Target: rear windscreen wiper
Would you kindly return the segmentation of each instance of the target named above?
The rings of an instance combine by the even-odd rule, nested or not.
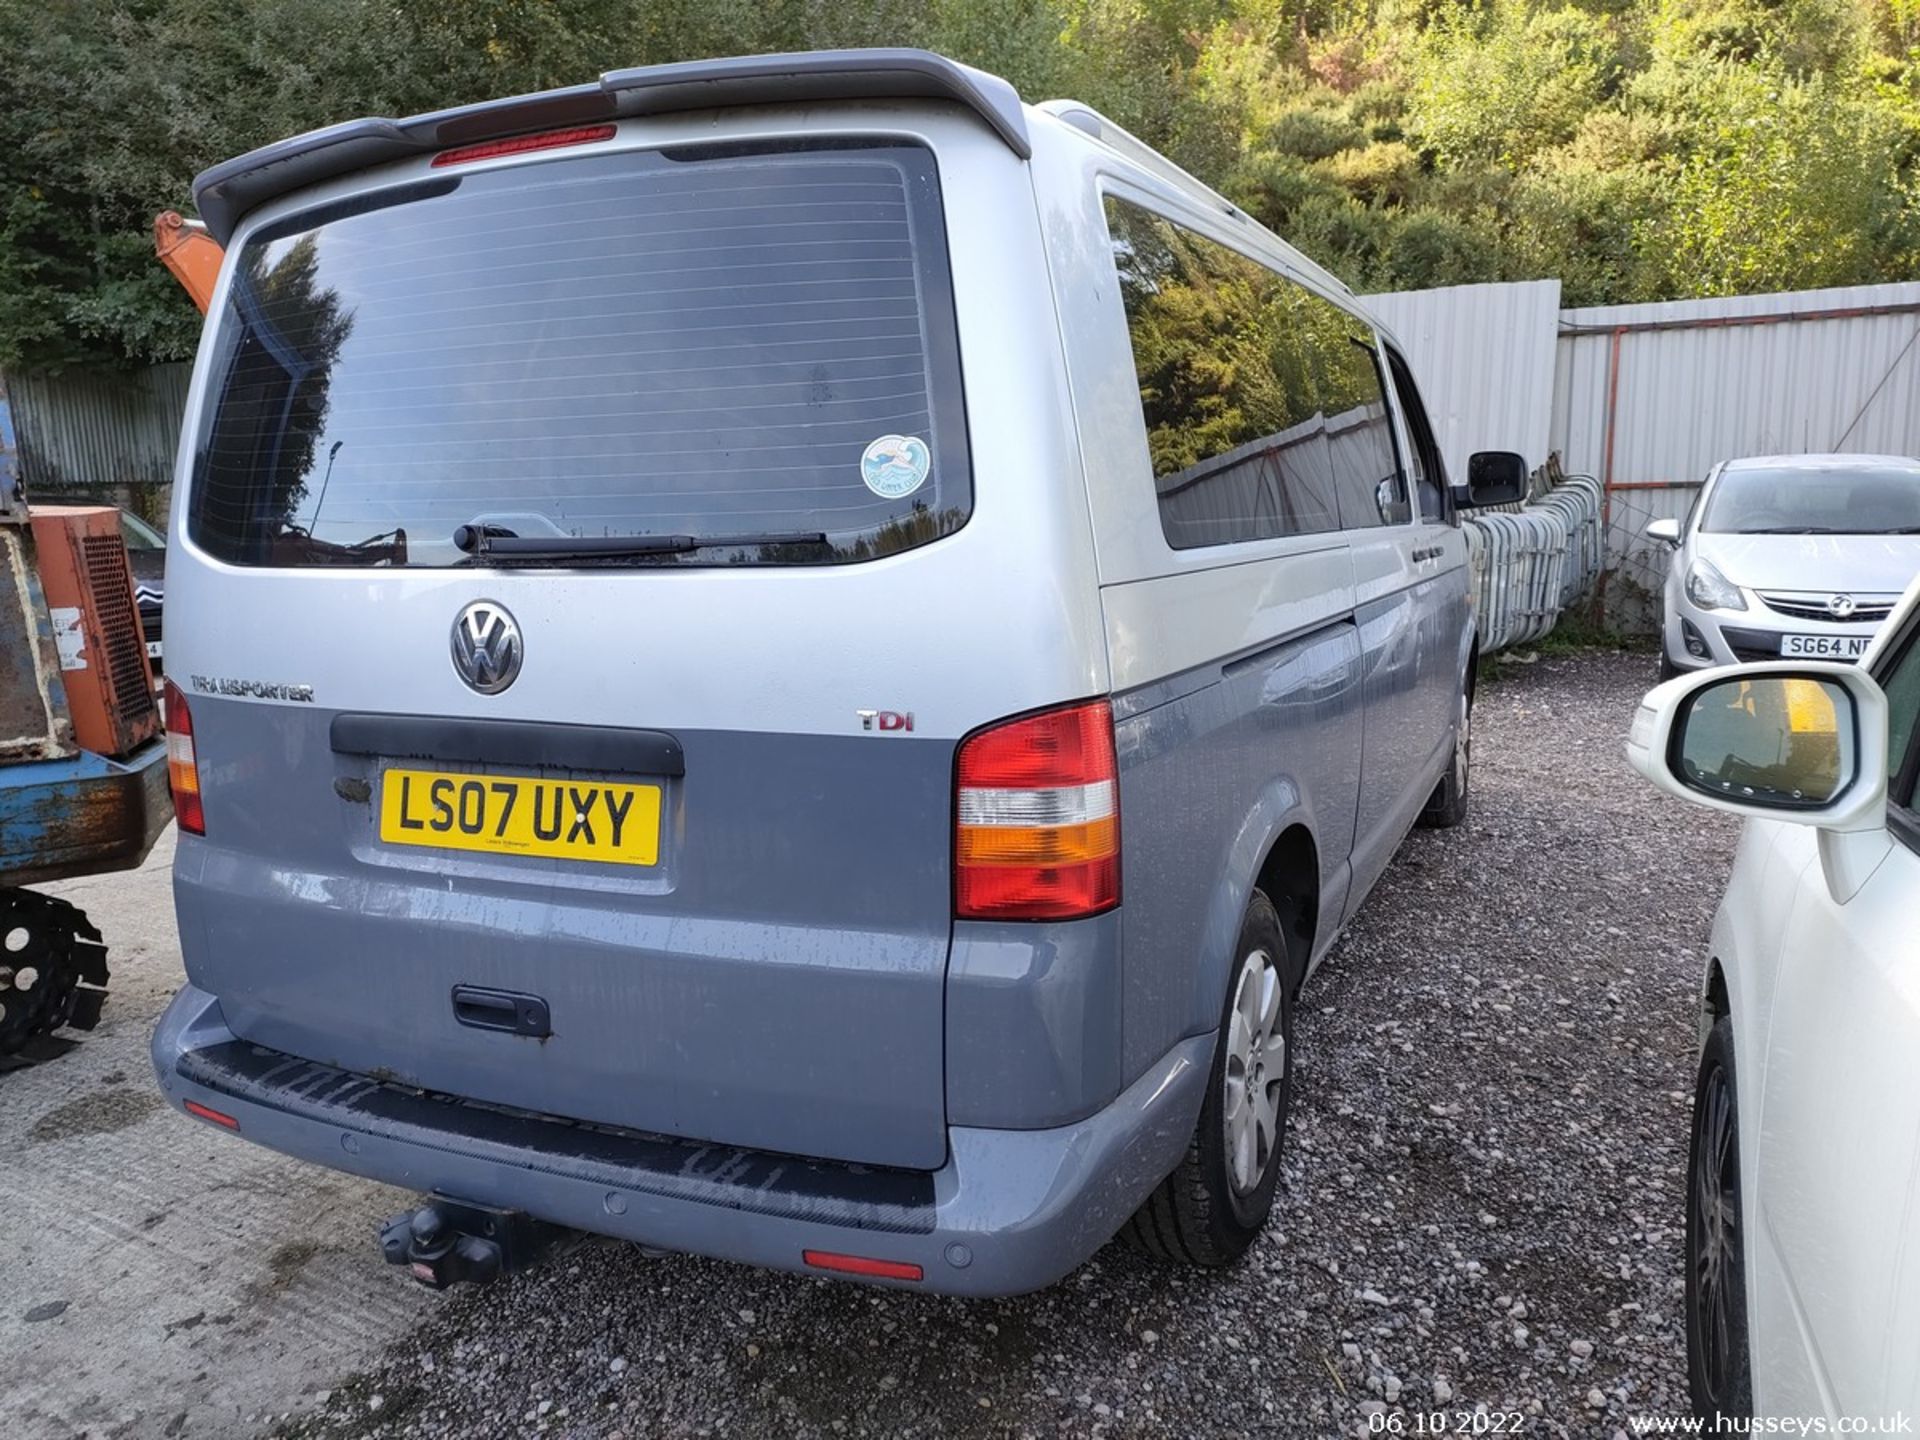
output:
[[[780,532],[706,536],[679,534],[645,534],[625,536],[521,536],[494,525],[462,525],[454,531],[453,544],[474,559],[524,560],[553,559],[615,560],[687,553],[707,548],[758,547],[781,545],[826,545],[825,532]]]

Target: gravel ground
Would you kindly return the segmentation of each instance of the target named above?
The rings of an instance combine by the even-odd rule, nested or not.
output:
[[[1684,1172],[1699,954],[1730,858],[1736,826],[1660,797],[1626,769],[1620,746],[1635,700],[1655,677],[1647,656],[1587,653],[1502,666],[1480,691],[1472,816],[1458,831],[1415,834],[1303,996],[1293,1117],[1274,1224],[1242,1265],[1221,1274],[1180,1273],[1113,1246],[1053,1291],[1016,1300],[978,1303],[875,1290],[594,1243],[541,1270],[442,1300],[421,1331],[290,1425],[296,1435],[1114,1435],[1364,1435],[1378,1410],[1520,1413],[1528,1435],[1617,1435],[1633,1416],[1685,1409],[1681,1297]]]

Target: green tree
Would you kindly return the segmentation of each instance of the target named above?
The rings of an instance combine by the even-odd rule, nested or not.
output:
[[[1554,275],[1583,304],[1911,276],[1920,257],[1920,0],[460,0],[0,0],[0,367],[133,364],[191,354],[200,320],[152,255],[149,226],[157,210],[188,207],[194,173],[251,147],[361,114],[400,115],[588,80],[610,68],[732,53],[880,44],[922,44],[1010,78],[1030,100],[1068,94],[1094,104],[1359,288],[1400,287]]]
[[[1713,101],[1704,107],[1710,118],[1673,176],[1670,208],[1659,224],[1639,221],[1639,243],[1664,259],[1668,294],[1717,295],[1862,283],[1905,277],[1914,219],[1910,196],[1898,182],[1901,134],[1884,108],[1845,93],[1820,77],[1798,82],[1760,69],[1722,65],[1698,77]]]
[[[1491,0],[1486,6],[1446,12],[1430,30],[1414,61],[1409,132],[1449,166],[1496,164],[1515,169],[1543,150],[1570,140],[1584,118],[1619,79],[1619,51],[1608,21],[1573,7],[1536,11],[1518,0]]]

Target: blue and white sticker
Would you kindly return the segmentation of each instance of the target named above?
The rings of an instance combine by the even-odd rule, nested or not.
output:
[[[865,449],[860,464],[862,479],[869,490],[882,498],[899,499],[914,493],[925,481],[930,471],[931,461],[930,451],[925,441],[915,436],[887,435],[873,440]]]

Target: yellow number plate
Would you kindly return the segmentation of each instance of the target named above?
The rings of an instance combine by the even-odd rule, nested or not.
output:
[[[384,775],[380,816],[380,838],[388,843],[645,866],[657,863],[662,796],[660,786],[390,769]]]

